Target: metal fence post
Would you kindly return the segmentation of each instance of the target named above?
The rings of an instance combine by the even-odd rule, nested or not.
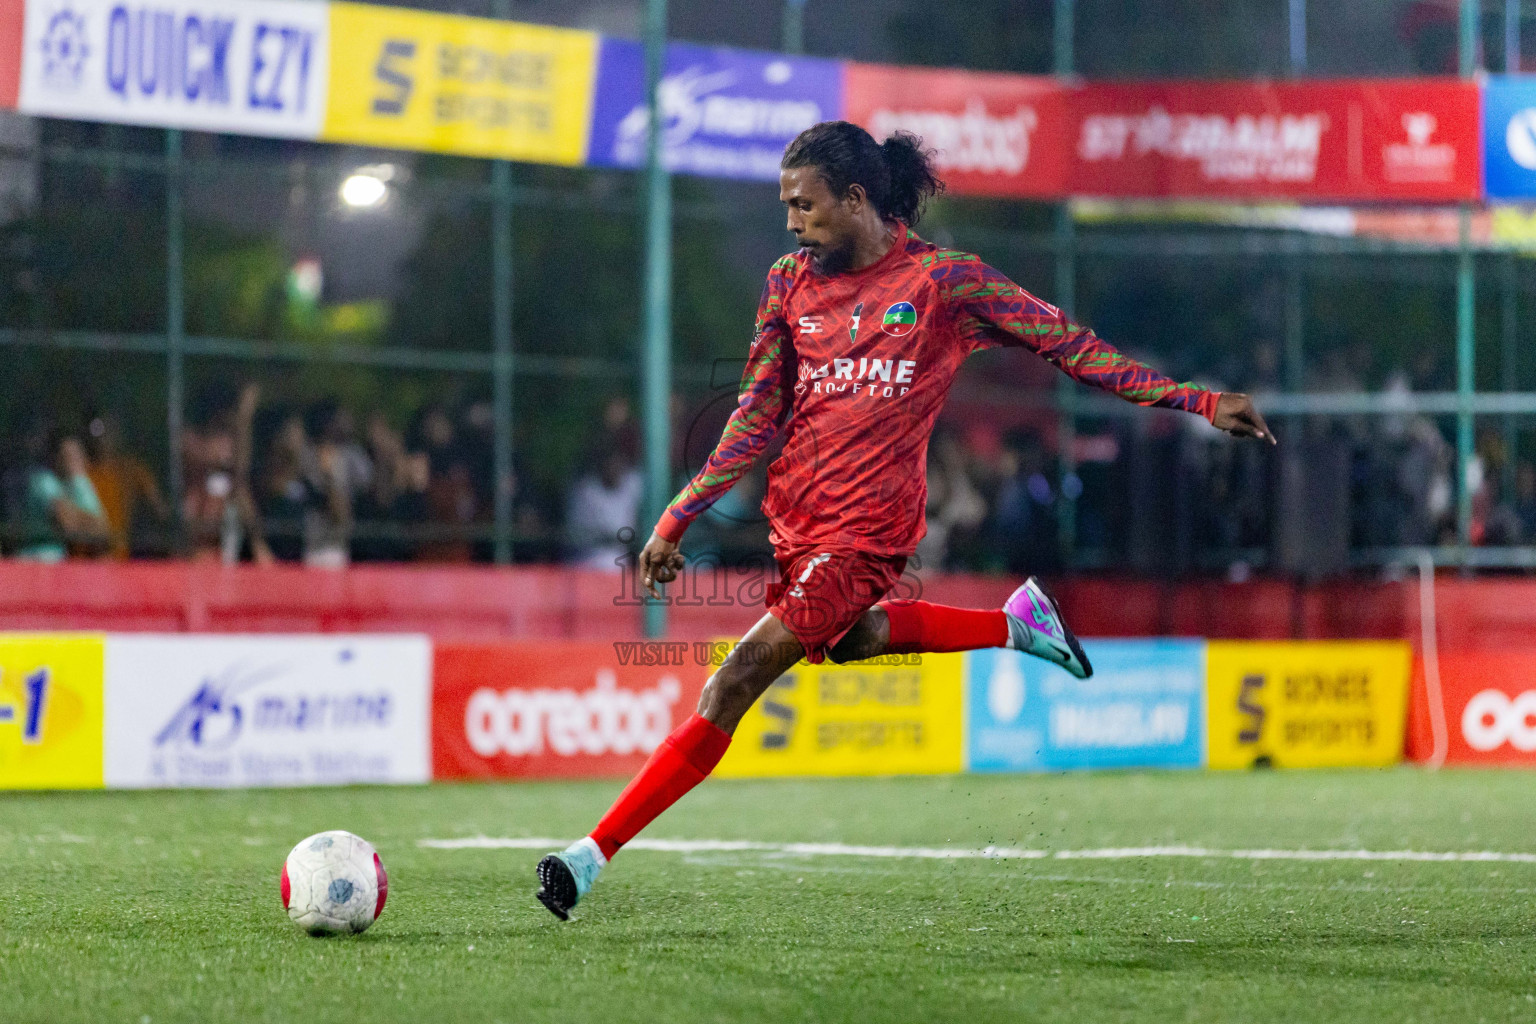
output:
[[[1057,507],[1058,545],[1064,566],[1071,567],[1076,548],[1077,504],[1075,494],[1070,494],[1070,483],[1076,479],[1075,445],[1077,392],[1074,381],[1064,377],[1057,383],[1058,419],[1059,500]],[[1073,316],[1076,304],[1077,252],[1075,224],[1070,199],[1057,205],[1055,226],[1055,302],[1069,318]],[[1074,67],[1075,0],[1055,0],[1053,32],[1054,70],[1058,76],[1072,75]]]
[[[783,0],[782,23],[782,51],[790,54],[802,54],[804,49],[804,24],[806,0]]]
[[[667,12],[667,0],[647,0],[645,31],[646,88],[648,117],[646,184],[646,247],[643,289],[644,323],[644,349],[642,359],[642,398],[646,455],[646,498],[640,530],[645,532],[660,515],[670,498],[670,420],[672,245],[671,179],[664,161],[662,113],[659,99],[660,85],[665,71]],[[644,628],[648,637],[664,636],[667,626],[666,604],[646,599]]]
[[[512,166],[507,161],[497,160],[492,165],[493,207],[492,230],[493,256],[493,362],[492,366],[494,499],[494,558],[499,565],[512,562],[512,479],[514,358],[513,351],[513,227]]]
[[[1467,475],[1474,456],[1474,422],[1472,408],[1475,383],[1475,271],[1471,237],[1472,203],[1463,203],[1460,208],[1457,277],[1457,389],[1458,401],[1457,424],[1457,535],[1464,554],[1472,541],[1472,496]],[[1480,5],[1478,0],[1461,0],[1459,44],[1460,73],[1463,78],[1471,80],[1476,70]]]
[[[167,472],[168,494],[179,535],[182,531],[181,513],[184,483],[182,458],[185,394],[184,363],[185,328],[184,281],[184,242],[182,132],[171,128],[165,135],[166,217],[167,244],[166,341],[168,461]]]

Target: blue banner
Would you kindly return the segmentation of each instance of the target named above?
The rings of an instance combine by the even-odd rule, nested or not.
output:
[[[1008,649],[974,651],[967,655],[968,767],[975,771],[1010,771],[1148,767],[1195,768],[1202,764],[1204,730],[1205,642],[1181,640],[1097,640],[1083,644],[1096,672],[1090,680],[1077,680],[1056,667]]]
[[[664,119],[664,160],[671,171],[706,176],[777,182],[783,147],[804,129],[820,121],[843,117],[843,67],[841,62],[673,43],[668,47],[666,69],[659,96]],[[591,135],[589,165],[637,168],[645,163],[648,123],[645,101],[643,47],[634,41],[602,39]]]
[[[1492,199],[1518,199],[1536,197],[1536,76],[1497,76],[1488,78],[1483,91],[1484,122],[1483,126],[1485,182],[1486,195]]]

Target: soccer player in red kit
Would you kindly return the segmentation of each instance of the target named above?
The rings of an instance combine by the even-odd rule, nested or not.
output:
[[[915,600],[884,600],[925,531],[927,442],[955,375],[971,351],[1002,345],[1030,349],[1076,379],[1140,404],[1186,410],[1237,436],[1275,440],[1247,396],[1177,383],[1122,354],[968,253],[943,250],[912,233],[925,201],[943,188],[919,139],[902,132],[879,144],[859,126],[838,121],[814,125],[788,145],[781,164],[780,197],[800,248],[769,271],[737,407],[708,463],[663,513],[637,563],[642,582],[652,595],[684,565],[678,546],[689,524],[737,481],[781,431],[786,435],[782,454],[770,467],[764,509],[781,578],[767,589],[767,612],[707,682],[697,711],[662,743],[589,836],[538,863],[539,901],[564,920],[619,848],[714,770],[744,713],[779,676],[799,660],[846,662],[890,653],[941,652],[1008,646],[1045,659],[1084,679],[1092,667],[1052,600],[1031,577],[998,609],[962,609]]]

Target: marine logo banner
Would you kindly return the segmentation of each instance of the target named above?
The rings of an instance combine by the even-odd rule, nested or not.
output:
[[[578,166],[585,159],[598,37],[590,32],[340,2],[331,4],[332,49],[329,108],[321,137],[325,140],[542,163]]]
[[[329,21],[326,5],[298,0],[204,0],[149,4],[101,0],[33,0],[26,5],[19,106],[27,114],[254,135],[314,138],[325,115]]]
[[[676,173],[777,182],[783,149],[798,133],[818,122],[842,117],[843,65],[835,61],[675,43],[667,47],[666,70],[660,89],[665,164]],[[639,167],[645,163],[649,118],[644,95],[644,52],[640,44],[627,40],[603,39],[592,130],[590,163],[597,166]]]
[[[428,697],[431,662],[429,640],[414,636],[210,636],[141,634],[109,636],[106,657],[106,719],[104,753],[106,780],[113,787],[232,787],[425,782],[428,777]]]

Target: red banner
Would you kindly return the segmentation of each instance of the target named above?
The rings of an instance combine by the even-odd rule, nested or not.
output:
[[[1074,147],[1074,195],[1281,198],[1321,201],[1450,201],[1476,199],[1481,181],[1477,86],[1456,80],[1292,83],[1093,85],[1076,90],[1076,131],[1067,142]]]
[[[954,193],[1046,198],[1064,195],[1071,171],[1070,148],[1062,143],[1073,131],[1069,92],[1052,78],[851,63],[847,68],[845,82],[846,119],[865,126],[879,140],[899,128],[916,133],[936,152],[939,171]]]
[[[1169,83],[1064,85],[1047,78],[852,64],[847,73],[847,116],[882,139],[898,127],[915,132],[937,151],[940,170],[955,193],[1048,198],[1079,196],[1446,202],[1477,199],[1480,188],[1479,92],[1474,84],[1454,80],[1340,81],[1295,83]]]
[[[21,66],[25,8],[24,0],[0,0],[0,109],[13,109],[17,107]]]
[[[708,644],[630,642],[617,643],[435,644],[432,708],[433,778],[622,776],[634,773],[658,744],[694,709],[707,676]]]
[[[1473,651],[1440,654],[1439,673],[1447,738],[1446,762],[1536,767],[1536,651]],[[1425,761],[1433,756],[1435,727],[1422,658],[1416,660],[1405,753],[1410,760]]]

